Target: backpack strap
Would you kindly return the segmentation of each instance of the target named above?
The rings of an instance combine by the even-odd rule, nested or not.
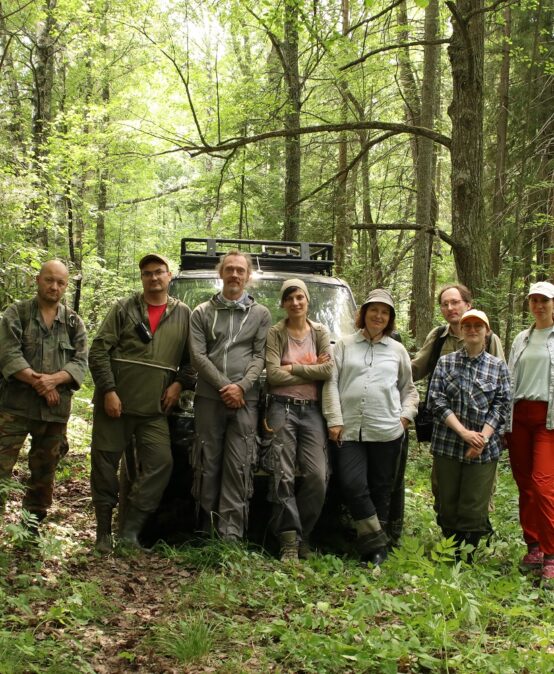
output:
[[[74,344],[77,329],[78,317],[77,312],[62,304],[65,310],[65,326],[72,345]],[[18,301],[15,305],[23,330],[27,327],[30,317],[29,312],[22,312],[22,303]]]
[[[435,330],[435,336],[433,344],[429,363],[430,365],[430,369],[427,382],[427,386],[424,405],[427,406],[429,392],[430,382],[439,359],[443,345],[449,333],[441,334],[444,330],[443,326],[438,326]]]
[[[435,331],[436,332],[429,363],[430,367],[429,376],[429,381],[433,374],[439,359],[443,345],[449,333],[441,334],[444,329],[442,326],[438,326]]]

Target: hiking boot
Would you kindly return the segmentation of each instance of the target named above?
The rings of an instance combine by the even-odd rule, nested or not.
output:
[[[96,528],[95,550],[102,554],[109,554],[113,550],[112,527],[112,510],[111,506],[102,505],[100,506],[95,506]]]
[[[299,552],[299,546],[297,538],[297,533],[294,529],[293,531],[284,531],[279,534],[280,548],[280,560],[284,562],[287,561],[298,561],[299,557],[298,550]]]
[[[386,548],[380,548],[382,549],[375,550],[362,556],[362,561],[365,563],[370,563],[374,566],[379,566],[388,558],[388,553]]]
[[[120,541],[123,546],[134,548],[140,550],[145,550],[141,544],[138,538],[146,521],[151,513],[142,511],[131,505],[128,505],[125,514],[120,536]]]
[[[554,589],[554,557],[549,557],[544,559],[544,563],[542,568],[541,581],[541,587],[548,589]]]
[[[315,556],[315,551],[311,547],[308,541],[302,540],[298,546],[298,558],[304,560],[309,560]]]
[[[544,554],[540,549],[538,545],[529,546],[527,554],[522,559],[519,565],[519,568],[522,573],[535,573],[543,567]]]

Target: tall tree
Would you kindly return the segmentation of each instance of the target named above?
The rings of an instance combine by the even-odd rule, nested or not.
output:
[[[484,45],[484,0],[448,0],[446,4],[452,13],[452,35],[448,50],[452,74],[452,101],[447,109],[452,122],[451,161],[452,221],[452,236],[456,244],[454,251],[455,261],[459,280],[476,292],[485,287],[490,275],[490,258],[488,254],[490,235],[485,225],[483,194],[483,116],[484,112],[483,89]]]
[[[284,75],[288,94],[286,104],[284,121],[286,130],[300,129],[301,100],[301,86],[299,70],[299,13],[298,0],[284,0],[284,34],[283,49]],[[284,205],[284,240],[295,241],[299,240],[300,210],[299,202],[300,192],[301,166],[300,135],[290,135],[285,138],[285,182]]]

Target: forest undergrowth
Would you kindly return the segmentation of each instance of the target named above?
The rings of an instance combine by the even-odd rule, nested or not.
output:
[[[0,530],[0,673],[80,674],[238,672],[361,672],[378,673],[411,672],[532,674],[554,670],[554,595],[517,571],[518,560],[524,552],[517,520],[517,495],[506,460],[501,463],[492,520],[496,533],[488,546],[479,547],[474,566],[453,563],[453,547],[441,538],[434,519],[429,488],[430,457],[426,447],[411,446],[407,477],[407,506],[405,532],[401,548],[380,568],[364,568],[355,560],[322,553],[307,562],[282,564],[259,548],[212,542],[175,548],[160,543],[151,553],[119,552],[104,558],[93,552],[94,520],[88,487],[90,422],[86,400],[77,401],[70,428],[71,451],[60,466],[54,504],[37,545],[29,541],[19,521],[19,494],[12,493]],[[25,476],[25,459],[21,456],[15,484]]]

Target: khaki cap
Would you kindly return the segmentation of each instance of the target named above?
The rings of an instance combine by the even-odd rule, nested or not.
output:
[[[156,253],[149,253],[142,257],[138,264],[140,270],[142,270],[144,266],[150,262],[159,262],[165,265],[169,271],[170,267],[170,262],[167,257]]]
[[[475,309],[470,309],[463,314],[460,320],[460,324],[461,324],[468,319],[472,318],[476,318],[480,320],[490,329],[489,320],[487,316],[483,311]]]

